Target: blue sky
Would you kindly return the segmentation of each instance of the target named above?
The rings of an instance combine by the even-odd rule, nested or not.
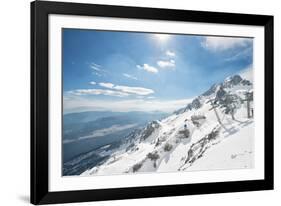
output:
[[[248,38],[213,37],[209,36],[184,35],[126,32],[102,31],[70,29],[63,29],[63,79],[64,113],[94,110],[133,111],[152,111],[156,110],[171,111],[184,105],[192,98],[202,93],[213,84],[221,81],[227,77],[252,67],[253,40]]]

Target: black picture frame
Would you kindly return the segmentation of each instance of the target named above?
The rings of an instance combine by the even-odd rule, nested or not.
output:
[[[67,203],[74,202],[125,199],[138,198],[172,196],[202,194],[234,192],[262,190],[272,190],[274,185],[273,170],[274,164],[273,153],[273,16],[244,14],[210,12],[164,9],[130,7],[71,3],[35,1],[31,3],[31,183],[31,203],[36,204]],[[49,123],[48,112],[49,89],[48,68],[48,14],[56,14],[109,17],[162,20],[190,22],[199,22],[225,24],[248,25],[263,26],[265,29],[265,48],[264,52],[265,62],[264,66],[265,72],[264,80],[265,84],[265,131],[264,136],[265,140],[264,153],[265,157],[264,168],[265,178],[262,180],[238,181],[210,183],[172,185],[125,188],[67,191],[53,192],[49,192],[48,187],[48,134],[49,136],[48,127]]]

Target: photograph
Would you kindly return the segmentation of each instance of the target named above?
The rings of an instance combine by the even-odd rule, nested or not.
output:
[[[30,5],[30,165],[30,203],[35,204],[49,204],[131,199],[255,191],[274,189],[274,34],[274,16],[258,12],[251,14],[246,11],[233,13],[222,8],[220,12],[208,8],[203,10],[192,10],[192,8],[154,7],[143,5],[134,6],[69,2],[33,1]]]
[[[179,172],[219,170],[250,169],[255,167],[254,163],[255,123],[254,92],[253,37],[215,36],[191,34],[179,34],[97,30],[91,29],[62,28],[62,110],[62,176],[85,176],[172,172]]]

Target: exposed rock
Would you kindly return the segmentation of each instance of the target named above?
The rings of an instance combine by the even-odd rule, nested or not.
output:
[[[210,145],[218,136],[220,131],[220,127],[215,127],[210,133],[198,141],[192,144],[190,148],[187,153],[187,157],[184,164],[189,164],[190,166],[198,159],[202,157],[205,152],[210,146]]]
[[[215,99],[215,103],[218,103],[216,102],[220,103],[224,100],[225,96],[227,93],[223,88],[222,85],[218,91],[217,91]]]
[[[218,86],[217,84],[213,84],[207,91],[202,94],[202,96],[208,96],[216,92],[216,90]]]
[[[251,86],[252,84],[249,80],[243,79],[241,82],[242,85],[247,86]]]
[[[147,125],[144,130],[141,136],[141,139],[144,140],[148,138],[156,129],[160,127],[160,125],[157,121],[153,121]]]
[[[226,88],[230,88],[234,86],[239,84],[242,80],[241,76],[237,75],[233,75],[235,76],[232,76],[226,79],[223,83],[223,87]]]
[[[199,99],[200,98],[196,98],[192,101],[191,106],[191,107],[195,109],[199,109],[202,105]]]

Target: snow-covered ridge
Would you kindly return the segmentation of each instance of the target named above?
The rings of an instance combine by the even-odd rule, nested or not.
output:
[[[251,168],[254,166],[253,157],[254,126],[253,115],[253,103],[252,83],[248,80],[242,79],[239,75],[235,75],[226,79],[221,83],[212,85],[209,90],[195,98],[193,101],[184,108],[178,110],[168,117],[164,119],[151,122],[142,129],[136,130],[128,136],[119,149],[111,153],[109,158],[99,165],[85,171],[81,175],[85,176],[92,175],[107,175],[127,173],[150,172],[166,172],[223,169]]]

